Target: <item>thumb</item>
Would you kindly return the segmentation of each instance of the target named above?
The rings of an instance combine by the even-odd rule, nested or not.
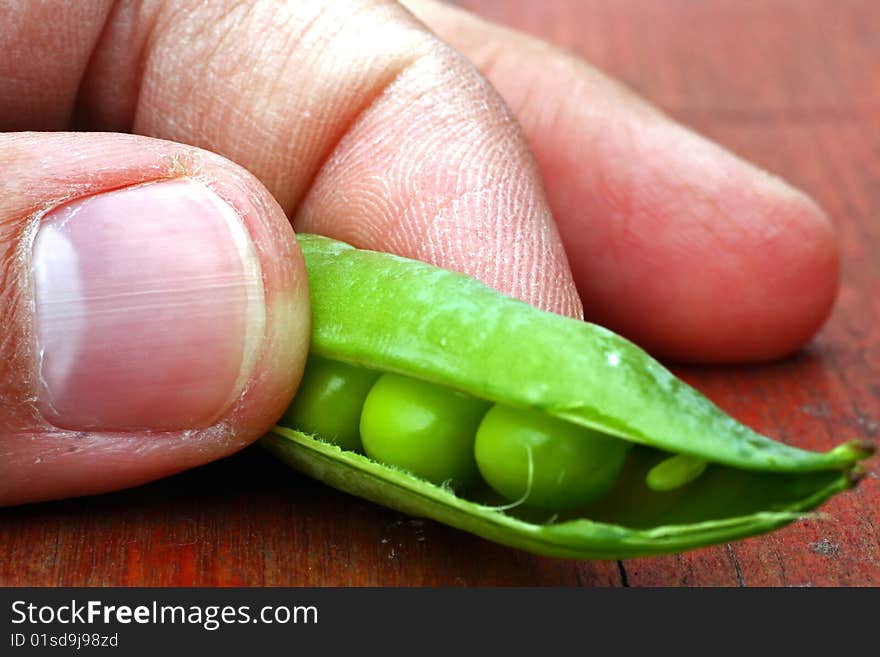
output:
[[[186,146],[148,138],[111,134],[18,133],[0,135],[0,392],[0,505],[100,492],[137,484],[228,455],[259,437],[283,411],[298,383],[308,346],[309,308],[304,264],[287,218],[266,190],[246,171],[215,155]]]

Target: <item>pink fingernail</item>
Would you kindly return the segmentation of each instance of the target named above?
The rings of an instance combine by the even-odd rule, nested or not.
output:
[[[119,430],[178,430],[212,425],[241,393],[257,357],[265,320],[263,292],[259,265],[251,238],[237,212],[206,186],[187,178],[142,185],[80,199],[46,213],[34,240],[32,267],[36,315],[36,343],[40,410],[50,423],[69,429]]]

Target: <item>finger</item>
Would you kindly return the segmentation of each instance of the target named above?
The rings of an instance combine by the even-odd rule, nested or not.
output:
[[[390,251],[468,273],[505,292],[557,312],[580,316],[580,304],[532,157],[517,125],[496,93],[466,60],[443,44],[395,2],[310,0],[301,2],[119,3],[109,15],[81,84],[76,112],[84,125],[105,129],[128,130],[201,146],[227,156],[257,174],[302,231],[322,232],[362,247]]]
[[[9,90],[0,82],[0,128],[33,120],[42,128],[79,127],[140,131],[209,147],[228,155],[258,174],[291,215],[308,228],[327,220],[327,231],[366,247],[392,249],[477,275],[503,290],[558,312],[579,314],[579,302],[544,199],[536,169],[512,119],[491,89],[464,60],[437,41],[395,3],[173,3],[118,2],[105,6],[106,16],[72,16],[70,2],[16,4],[16,16],[0,34],[7,70],[25,75]],[[128,475],[89,484],[82,469],[29,468],[46,488],[58,477],[51,496],[133,483]],[[157,476],[199,461],[170,453],[171,440],[149,449],[159,465],[141,477]],[[399,148],[386,147],[394,167],[375,167],[372,149],[357,148],[365,138],[386,145],[405,137]],[[18,442],[3,441],[10,469],[23,460],[10,458],[28,445],[28,431],[18,429]],[[97,159],[78,161],[88,180],[112,169]],[[333,193],[316,194],[327,171],[350,171],[338,177]],[[46,38],[44,25],[65,25],[65,39]],[[284,404],[290,395],[264,391],[269,404]],[[177,432],[183,450],[210,442],[196,441],[183,445],[189,434]],[[52,70],[30,67],[29,59],[43,61]],[[352,203],[340,207],[332,195],[347,196]],[[278,368],[296,374],[281,357]],[[431,143],[432,157],[424,157],[423,145]],[[399,132],[402,115],[411,132]],[[205,461],[220,453],[199,453]],[[222,422],[212,430],[225,436]],[[357,133],[359,125],[376,126]],[[125,445],[111,438],[105,444]]]
[[[0,505],[100,492],[137,484],[225,456],[258,438],[284,410],[296,387],[308,347],[309,313],[304,263],[285,215],[264,188],[247,172],[220,157],[192,148],[148,138],[109,134],[11,133],[0,136],[0,336]]]
[[[407,0],[406,4],[436,32],[475,62],[506,100],[523,127],[539,163],[587,317],[620,331],[659,354],[676,359],[716,362],[765,360],[787,354],[807,342],[829,314],[839,284],[839,258],[834,231],[821,209],[805,195],[674,122],[580,60],[534,38],[488,23],[466,12],[429,0]]]

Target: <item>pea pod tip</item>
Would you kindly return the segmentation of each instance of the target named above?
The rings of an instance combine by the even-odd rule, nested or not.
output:
[[[877,448],[873,442],[866,440],[852,440],[844,443],[836,447],[834,451],[849,452],[852,456],[853,460],[863,460],[875,454]]]
[[[866,440],[852,440],[839,444],[828,453],[838,458],[849,470],[851,477],[855,477],[852,483],[857,483],[864,475],[857,474],[865,468],[858,463],[873,456],[876,452],[876,446],[873,442]]]

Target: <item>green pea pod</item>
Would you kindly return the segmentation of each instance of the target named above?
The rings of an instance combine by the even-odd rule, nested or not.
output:
[[[614,487],[602,498],[583,507],[559,513],[500,504],[490,495],[465,497],[398,468],[383,464],[293,428],[277,426],[263,440],[264,446],[292,466],[339,489],[410,514],[428,517],[510,546],[552,556],[580,558],[619,558],[675,552],[769,531],[797,519],[858,480],[861,470],[857,463],[874,451],[868,442],[848,442],[821,454],[774,442],[740,424],[629,341],[598,326],[549,313],[503,295],[466,276],[396,256],[363,250],[321,236],[299,235],[309,275],[313,314],[312,355],[378,372],[400,374],[498,404],[537,412],[633,443]]]

